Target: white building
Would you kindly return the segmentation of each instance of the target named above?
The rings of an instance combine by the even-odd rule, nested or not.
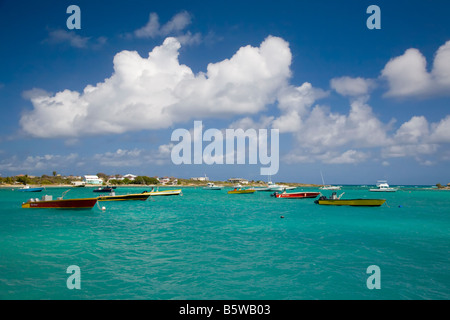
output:
[[[249,181],[245,179],[239,178],[231,178],[227,180],[232,183],[247,184],[249,183]]]
[[[103,183],[103,179],[100,178],[96,175],[85,175],[84,178],[85,185],[86,184],[101,185]]]
[[[126,176],[125,174],[121,180],[125,179],[126,178],[132,181],[138,176],[131,174],[126,174]]]
[[[191,180],[198,181],[209,181],[209,178],[205,176],[203,177],[192,177]]]
[[[160,178],[158,179],[160,183],[164,185],[167,184],[170,180],[170,178],[166,177],[162,178]]]

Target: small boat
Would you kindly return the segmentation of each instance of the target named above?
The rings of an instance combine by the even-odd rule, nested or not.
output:
[[[236,188],[227,192],[229,194],[253,194],[255,191],[255,189],[240,189]]]
[[[329,185],[325,185],[323,177],[322,172],[319,173],[321,173],[322,183],[322,187],[321,187],[318,189],[325,190],[340,190],[341,188],[341,186],[335,186]]]
[[[280,193],[276,192],[270,196],[273,196],[277,198],[285,198],[294,199],[309,198],[313,198],[317,197],[320,193],[321,192],[296,192],[288,193],[284,191],[285,192]]]
[[[98,201],[119,201],[138,200],[144,201],[147,200],[149,196],[150,198],[150,194],[144,191],[143,193],[137,194],[117,195],[113,192],[106,196],[102,196],[98,197]]]
[[[97,189],[93,190],[93,192],[112,192],[114,188],[115,190],[116,188],[115,186],[111,187],[113,186],[107,186],[105,187],[100,187]]]
[[[341,186],[340,186],[324,185],[318,189],[325,190],[341,190]]]
[[[214,183],[210,182],[211,183],[208,183],[206,187],[203,187],[203,189],[208,190],[220,190],[224,187],[220,186],[216,186]]]
[[[374,192],[394,192],[398,190],[399,189],[390,187],[386,180],[381,180],[376,183],[377,188],[375,188],[369,189],[369,191]]]
[[[279,185],[270,181],[268,184],[268,190],[266,191],[276,191],[291,190],[295,189],[295,187],[291,187],[284,185]]]
[[[256,191],[273,191],[268,187],[258,187],[253,189]]]
[[[35,187],[33,188],[28,185],[25,185],[23,188],[19,189],[18,190],[18,191],[25,192],[40,192],[45,188],[41,187]]]
[[[70,209],[92,209],[97,202],[97,198],[91,198],[69,199],[64,199],[60,197],[55,200],[54,201],[52,195],[44,195],[41,199],[37,198],[32,198],[22,204],[22,208],[47,208]]]
[[[73,183],[72,187],[77,188],[85,187],[86,186],[85,183],[75,183],[77,184]]]
[[[149,192],[145,191],[145,194],[149,194],[151,196],[165,196],[178,195],[182,195],[182,191],[181,189],[171,190],[162,190],[164,191],[155,190],[152,188],[153,189]]]
[[[314,201],[316,204],[323,205],[346,206],[368,206],[373,207],[380,206],[385,203],[386,199],[368,199],[364,198],[354,199],[341,199],[341,196],[345,193],[343,193],[338,197],[336,196],[336,192],[333,192],[331,198],[327,198],[326,196],[322,196],[318,199]]]

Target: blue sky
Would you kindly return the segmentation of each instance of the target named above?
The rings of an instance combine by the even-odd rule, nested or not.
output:
[[[0,128],[0,173],[3,177],[18,174],[43,175],[56,171],[62,174],[128,173],[186,178],[206,175],[217,180],[238,177],[267,180],[260,172],[261,165],[174,165],[171,160],[171,133],[178,128],[192,130],[195,120],[202,120],[205,128],[280,129],[280,168],[273,181],[321,183],[321,170],[327,183],[352,184],[373,184],[379,179],[386,179],[392,184],[430,184],[450,182],[450,35],[449,2],[443,1],[131,1],[123,2],[97,1],[42,1],[38,2],[0,1],[0,103],[2,124]],[[77,4],[81,10],[81,29],[69,30],[66,25],[68,5]],[[369,30],[366,25],[368,5],[377,4],[381,10],[381,29]]]

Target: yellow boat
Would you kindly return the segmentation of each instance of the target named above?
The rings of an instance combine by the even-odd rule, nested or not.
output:
[[[226,193],[230,194],[251,194],[255,192],[255,190],[253,189],[233,189],[235,190],[231,190]]]

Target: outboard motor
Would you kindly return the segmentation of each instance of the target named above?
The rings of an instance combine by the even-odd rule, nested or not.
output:
[[[313,202],[316,204],[320,203],[319,202],[319,200],[326,200],[327,198],[327,197],[323,195],[318,198],[318,199]]]

